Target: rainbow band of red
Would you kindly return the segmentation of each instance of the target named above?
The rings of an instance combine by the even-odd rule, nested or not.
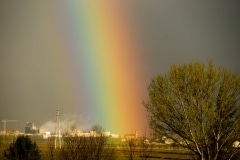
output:
[[[138,40],[136,35],[134,34],[133,25],[124,12],[128,12],[126,6],[120,1],[93,1],[89,0],[83,1],[62,1],[52,3],[55,10],[58,27],[57,29],[59,33],[58,37],[63,40],[59,40],[61,56],[65,59],[64,64],[69,71],[66,80],[70,82],[67,88],[70,92],[74,92],[74,105],[80,109],[87,108],[89,115],[93,121],[101,125],[108,130],[115,132],[131,132],[141,127],[146,120],[143,116],[144,109],[141,104],[142,98],[141,84],[140,61],[140,57],[138,57]]]

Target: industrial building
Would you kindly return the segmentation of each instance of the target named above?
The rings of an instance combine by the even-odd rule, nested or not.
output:
[[[39,128],[37,128],[35,124],[31,122],[26,122],[25,131],[26,134],[39,134]]]

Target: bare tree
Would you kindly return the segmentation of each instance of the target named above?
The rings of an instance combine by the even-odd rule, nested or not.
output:
[[[96,124],[97,125],[93,125],[91,129],[93,131],[97,134],[101,135],[104,130],[100,125]]]
[[[143,130],[143,134],[141,138],[139,140],[139,156],[140,156],[142,160],[148,160],[146,159],[150,158],[153,148],[153,144],[151,143],[149,143],[149,139],[148,137],[150,136],[147,136],[147,130],[145,130],[147,129]]]
[[[137,147],[138,147],[137,143],[137,139],[133,138],[130,138],[128,139],[124,142],[123,142],[122,146],[122,150],[123,154],[127,157],[128,160],[132,160],[136,157],[138,156],[138,151]]]
[[[48,137],[47,142],[47,156],[50,160],[54,160],[55,154],[55,138],[53,137]]]
[[[180,66],[173,65],[167,75],[160,75],[151,81],[149,88],[149,101],[143,103],[149,114],[149,121],[150,127],[157,133],[162,134],[172,139],[179,145],[190,150],[194,154],[196,159],[206,160],[229,159],[233,159],[239,155],[239,150],[234,149],[232,145],[234,141],[239,140],[240,122],[240,77],[236,74],[232,73],[225,69],[219,68],[215,68],[212,62],[209,62],[208,66],[198,63],[196,63]],[[174,137],[173,134],[177,134],[179,138]]]
[[[115,148],[107,147],[107,138],[109,137],[104,136],[100,131],[99,134],[87,136],[81,136],[65,134],[64,138],[63,139],[64,143],[62,149],[61,147],[61,151],[59,159],[66,160],[114,160],[118,157],[116,155]]]

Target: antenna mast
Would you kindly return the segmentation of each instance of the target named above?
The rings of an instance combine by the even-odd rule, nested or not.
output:
[[[57,148],[61,148],[61,137],[62,139],[61,133],[60,118],[60,113],[59,109],[57,109],[56,114],[56,118],[55,133],[55,150]]]

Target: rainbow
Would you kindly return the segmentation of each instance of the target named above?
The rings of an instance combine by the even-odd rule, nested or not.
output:
[[[63,72],[68,85],[63,88],[74,94],[64,96],[74,96],[74,100],[73,104],[78,112],[85,112],[91,118],[93,122],[103,126],[105,129],[119,134],[132,132],[146,127],[146,119],[143,107],[141,103],[143,96],[142,86],[141,59],[138,55],[139,52],[138,47],[139,43],[137,35],[134,30],[134,25],[130,19],[126,14],[129,12],[126,5],[121,1],[93,1],[89,0],[83,1],[63,1],[52,2],[50,9],[52,10],[52,19],[56,21],[55,35],[59,52],[59,57],[62,57],[63,65],[65,69]]]

